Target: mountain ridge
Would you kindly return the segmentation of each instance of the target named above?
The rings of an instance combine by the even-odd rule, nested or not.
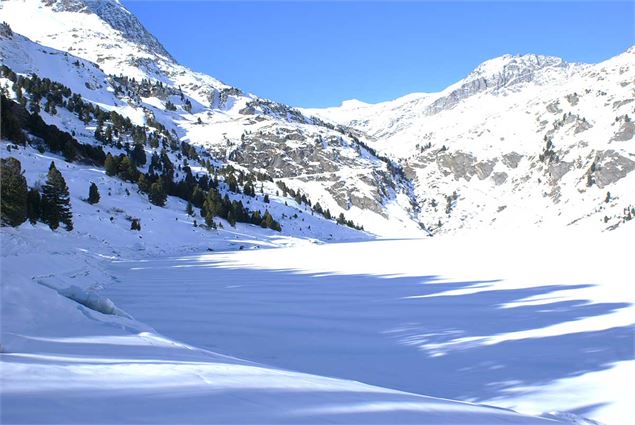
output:
[[[86,7],[104,5],[127,15],[120,3],[113,0],[96,1],[60,0],[72,11],[56,12],[38,0],[10,0],[3,2],[0,17],[35,41],[45,39],[51,47],[70,53],[97,64],[111,80],[121,74],[130,78],[156,80],[166,89],[119,96],[115,102],[130,106],[127,113],[142,120],[149,116],[160,121],[181,139],[202,147],[221,162],[252,171],[265,171],[334,211],[345,213],[372,231],[387,234],[421,234],[459,231],[465,227],[498,225],[502,220],[513,226],[513,214],[522,214],[524,224],[558,223],[564,225],[593,217],[605,228],[616,227],[635,201],[629,193],[622,193],[630,178],[633,153],[627,142],[634,136],[628,116],[633,113],[630,51],[596,65],[570,64],[559,58],[539,55],[507,55],[484,62],[463,79],[438,93],[412,94],[380,104],[349,102],[336,109],[299,109],[251,95],[179,64],[121,36],[121,32]],[[616,185],[614,203],[603,205],[607,187]],[[26,25],[21,16],[32,12],[34,25]],[[176,106],[176,111],[166,110],[168,101]]]

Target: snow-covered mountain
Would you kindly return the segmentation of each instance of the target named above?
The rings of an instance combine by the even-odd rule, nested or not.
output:
[[[302,110],[258,97],[179,64],[118,0],[4,0],[0,1],[0,89],[3,121],[0,157],[19,159],[28,189],[40,193],[53,161],[68,185],[75,229],[51,231],[42,219],[2,229],[0,373],[1,422],[64,422],[251,423],[592,423],[575,414],[618,423],[632,412],[627,389],[613,383],[632,372],[632,298],[628,280],[629,250],[622,249],[631,238],[635,200],[634,49],[597,65],[569,64],[558,58],[533,55],[497,57],[480,65],[473,73],[440,93],[412,94],[377,106],[349,100],[336,109]],[[524,227],[528,234],[535,225],[571,228],[561,232],[544,232],[521,239],[516,231],[494,239],[490,227]],[[419,236],[461,231],[458,237],[374,241],[373,235]],[[163,204],[152,199],[154,186],[170,188]],[[590,237],[578,229],[619,229]],[[102,196],[96,203],[87,198],[92,183]],[[612,247],[596,254],[592,246]]]
[[[363,132],[371,138],[370,146],[380,153],[398,162],[413,181],[423,223],[444,229],[483,226],[494,222],[525,225],[546,224],[567,225],[581,220],[606,229],[617,227],[635,206],[635,156],[633,115],[635,111],[635,47],[598,65],[570,64],[558,58],[534,55],[504,56],[483,63],[464,79],[438,93],[411,94],[389,102],[369,104],[357,101],[346,101],[339,107],[304,111]]]
[[[465,78],[439,93],[413,94],[375,105],[350,100],[338,108],[300,110],[254,96],[178,64],[153,36],[116,0],[6,0],[1,3],[0,16],[15,31],[38,43],[95,63],[104,74],[98,83],[69,66],[35,58],[37,49],[3,38],[3,62],[24,72],[35,72],[65,84],[92,88],[92,98],[110,96],[110,101],[103,103],[141,121],[150,114],[185,141],[203,147],[224,163],[254,171],[265,171],[336,214],[340,213],[374,233],[386,235],[407,235],[455,231],[466,227],[548,225],[561,226],[581,222],[603,229],[612,229],[631,216],[635,201],[632,189],[634,164],[633,135],[633,49],[598,65],[570,64],[559,58],[538,55],[504,56],[486,61]],[[113,96],[112,75],[161,82],[165,90]],[[178,107],[175,111],[165,110],[168,100]]]
[[[99,104],[106,109],[114,108],[140,124],[149,115],[177,134],[180,139],[204,148],[220,161],[244,169],[266,172],[295,190],[299,189],[334,215],[344,213],[346,218],[362,225],[369,231],[385,234],[421,232],[409,183],[402,178],[390,162],[376,157],[352,133],[303,114],[296,109],[243,92],[206,75],[194,72],[175,62],[137,20],[117,0],[89,1],[74,0],[70,1],[10,0],[1,2],[0,19],[8,23],[15,37],[2,37],[2,61],[17,72],[33,72],[71,87],[86,86],[92,93],[77,89],[86,99],[110,97],[108,101]],[[54,54],[47,60],[41,58],[39,44],[96,64],[101,73],[99,82],[92,81],[89,71],[84,75],[72,66],[76,59],[62,61]],[[113,78],[122,76],[138,81],[147,80],[159,82],[165,87],[161,90],[111,95],[115,92]],[[168,100],[177,106],[176,111],[166,110]]]

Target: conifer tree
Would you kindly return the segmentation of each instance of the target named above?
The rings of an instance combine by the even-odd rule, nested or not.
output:
[[[15,142],[19,144],[23,144],[26,142],[26,138],[23,132],[19,120],[14,112],[13,103],[3,95],[1,96],[0,113],[0,133],[4,139],[7,139]]]
[[[167,199],[167,195],[161,177],[157,181],[150,186],[149,195],[149,199],[152,204],[163,207],[165,204]]]
[[[113,142],[113,133],[111,125],[107,126],[105,131],[104,138],[105,141],[110,144]]]
[[[131,226],[130,230],[140,231],[141,229],[140,219],[135,219],[137,218],[131,220]]]
[[[48,224],[50,228],[54,230],[58,228],[60,223],[65,225],[65,229],[69,231],[73,229],[72,214],[70,202],[70,196],[68,188],[62,174],[56,168],[54,162],[51,162],[46,182],[42,190],[42,197],[44,205],[42,213],[44,222]]]
[[[266,210],[262,220],[261,227],[264,227],[269,228],[276,231],[281,231],[281,227],[279,223],[275,220],[268,210]]]
[[[97,125],[94,133],[94,138],[99,141],[102,142],[104,141],[104,137],[102,128],[101,123],[97,123],[99,124]]]
[[[253,196],[252,193],[252,187],[251,187],[249,182],[248,182],[244,184],[243,189],[243,193],[248,196]]]
[[[144,193],[148,193],[150,189],[151,183],[144,173],[143,175],[143,173],[139,175],[137,182],[140,191]]]
[[[238,183],[233,173],[229,174],[226,180],[227,185],[228,183],[229,189],[230,191],[236,193],[240,193],[239,190]]]
[[[27,200],[27,217],[30,223],[34,224],[41,219],[41,196],[39,190],[32,188],[28,191]]]
[[[199,208],[202,207],[205,199],[205,196],[203,190],[198,186],[200,185],[196,185],[193,190],[190,198],[193,205]]]
[[[90,186],[89,190],[88,203],[93,204],[95,204],[99,202],[100,198],[100,196],[97,185],[93,182]]]
[[[194,212],[191,200],[188,200],[187,206],[186,208],[186,212],[188,215],[189,216],[193,216],[194,214]]]
[[[252,213],[250,218],[250,222],[255,225],[260,225],[262,221],[262,219],[261,214],[259,210],[257,210]]]
[[[132,162],[128,157],[129,156],[123,156],[120,162],[119,162],[117,175],[123,180],[127,181],[132,179],[131,172],[130,174]]]
[[[232,227],[235,227],[236,223],[236,219],[234,214],[230,209],[227,214],[227,220]]]
[[[2,159],[0,165],[0,178],[1,186],[0,201],[1,221],[3,226],[11,226],[16,227],[23,223],[27,218],[27,194],[28,192],[27,183],[22,171],[20,161],[11,157],[6,159]]]
[[[105,171],[108,176],[113,176],[117,174],[118,170],[118,162],[109,152],[106,156],[106,157],[104,165]]]
[[[216,189],[212,188],[208,192],[207,196],[203,204],[204,215],[206,219],[206,222],[209,226],[209,223],[215,216],[226,217],[226,211],[219,193]]]
[[[137,166],[141,165],[145,165],[147,160],[145,151],[143,145],[140,143],[136,143],[130,155],[133,161]]]
[[[72,142],[69,141],[64,144],[63,151],[63,153],[64,157],[67,162],[73,162],[77,157],[77,152]]]

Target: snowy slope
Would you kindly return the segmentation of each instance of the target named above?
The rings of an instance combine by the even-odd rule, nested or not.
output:
[[[524,424],[555,423],[549,420],[520,415],[511,411],[400,392],[349,380],[330,378],[296,372],[246,361],[180,342],[120,313],[116,315],[95,311],[98,305],[107,305],[107,300],[95,290],[95,286],[116,284],[122,276],[109,270],[110,249],[96,240],[87,240],[79,234],[61,236],[46,229],[3,229],[2,258],[2,349],[0,353],[0,398],[2,405],[0,416],[2,423],[325,423],[427,423],[432,424],[493,423]],[[78,300],[84,292],[93,295],[84,297],[83,305],[68,298],[70,293]],[[189,309],[171,303],[170,309]],[[52,245],[57,248],[53,254],[47,247]],[[162,301],[170,303],[170,295]]]
[[[155,260],[116,262],[110,268],[125,283],[110,285],[105,291],[119,306],[168,335],[197,346],[290,369],[345,378],[405,391],[510,408],[533,415],[556,411],[574,413],[609,424],[627,424],[634,416],[630,388],[635,370],[634,333],[635,298],[632,289],[631,251],[626,248],[635,235],[631,222],[626,229],[593,235],[569,232],[503,235],[489,232],[421,240],[392,240],[296,247],[258,252],[233,252]],[[171,309],[173,305],[188,306],[184,309]]]
[[[6,0],[0,6],[0,18],[32,40],[97,64],[107,74],[162,81],[172,92],[125,96],[105,103],[105,107],[128,103],[130,107],[121,113],[139,120],[149,113],[185,140],[206,148],[221,161],[251,170],[265,170],[293,188],[301,190],[336,214],[341,212],[373,233],[390,236],[426,235],[422,228],[434,233],[453,232],[466,228],[492,227],[505,229],[532,226],[560,227],[580,223],[603,230],[619,227],[635,207],[632,189],[635,164],[633,110],[633,49],[598,65],[567,63],[560,58],[536,55],[504,56],[482,63],[470,75],[439,93],[413,94],[374,106],[351,100],[338,108],[302,111],[248,94],[176,63],[141,23],[115,0],[91,1]],[[23,69],[27,63],[47,74],[46,67],[38,66],[39,57],[28,58],[31,48],[17,48],[23,55],[4,55],[3,60]],[[66,84],[84,84],[71,78],[72,68],[66,72],[52,72],[50,78]],[[193,108],[187,111],[177,95],[181,89]],[[176,104],[176,111],[165,111],[167,100]],[[330,124],[310,116],[317,115]]]
[[[15,33],[24,35],[36,43],[32,46],[11,46],[11,41],[1,40],[5,51],[13,49],[13,53],[3,55],[2,60],[12,68],[39,70],[45,76],[66,85],[90,83],[90,81],[74,81],[75,70],[52,55],[50,68],[39,66],[38,44],[71,54],[95,64],[108,76],[124,76],[138,80],[147,79],[162,82],[169,89],[165,93],[130,96],[121,95],[117,99],[100,106],[114,108],[125,116],[138,119],[151,111],[155,119],[176,132],[181,139],[207,149],[223,162],[254,171],[263,170],[282,180],[292,189],[300,189],[336,215],[342,212],[351,220],[378,234],[424,234],[420,228],[409,183],[402,180],[387,163],[376,157],[347,132],[302,114],[298,110],[248,94],[220,82],[209,76],[191,71],[169,57],[152,36],[142,31],[142,25],[116,0],[82,1],[7,0],[0,3],[0,20],[7,22]],[[182,92],[193,107],[188,111],[179,96]],[[166,111],[167,100],[176,103],[176,111]],[[115,106],[127,102],[128,110]],[[67,73],[55,71],[66,67]],[[104,86],[94,90],[109,89]]]
[[[340,107],[305,112],[363,131],[374,139],[369,144],[378,151],[400,162],[414,183],[423,222],[443,230],[454,230],[466,227],[548,225],[564,226],[583,219],[602,229],[615,228],[634,205],[635,152],[633,148],[635,95],[635,48],[596,65],[569,64],[558,58],[533,55],[514,56],[506,55],[483,63],[470,75],[439,93],[413,94],[392,101],[371,105],[356,101],[346,102]],[[605,202],[609,191],[612,201]]]

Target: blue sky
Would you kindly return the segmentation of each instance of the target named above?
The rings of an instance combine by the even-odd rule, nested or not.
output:
[[[335,106],[344,100],[354,98],[369,102],[388,100],[413,92],[437,91],[462,78],[484,60],[504,54],[536,53],[559,56],[569,61],[598,62],[618,54],[635,43],[635,2],[550,1],[442,2],[418,1],[392,2],[317,1],[255,2],[229,1],[122,1],[181,63],[249,92],[295,106],[312,107]]]

